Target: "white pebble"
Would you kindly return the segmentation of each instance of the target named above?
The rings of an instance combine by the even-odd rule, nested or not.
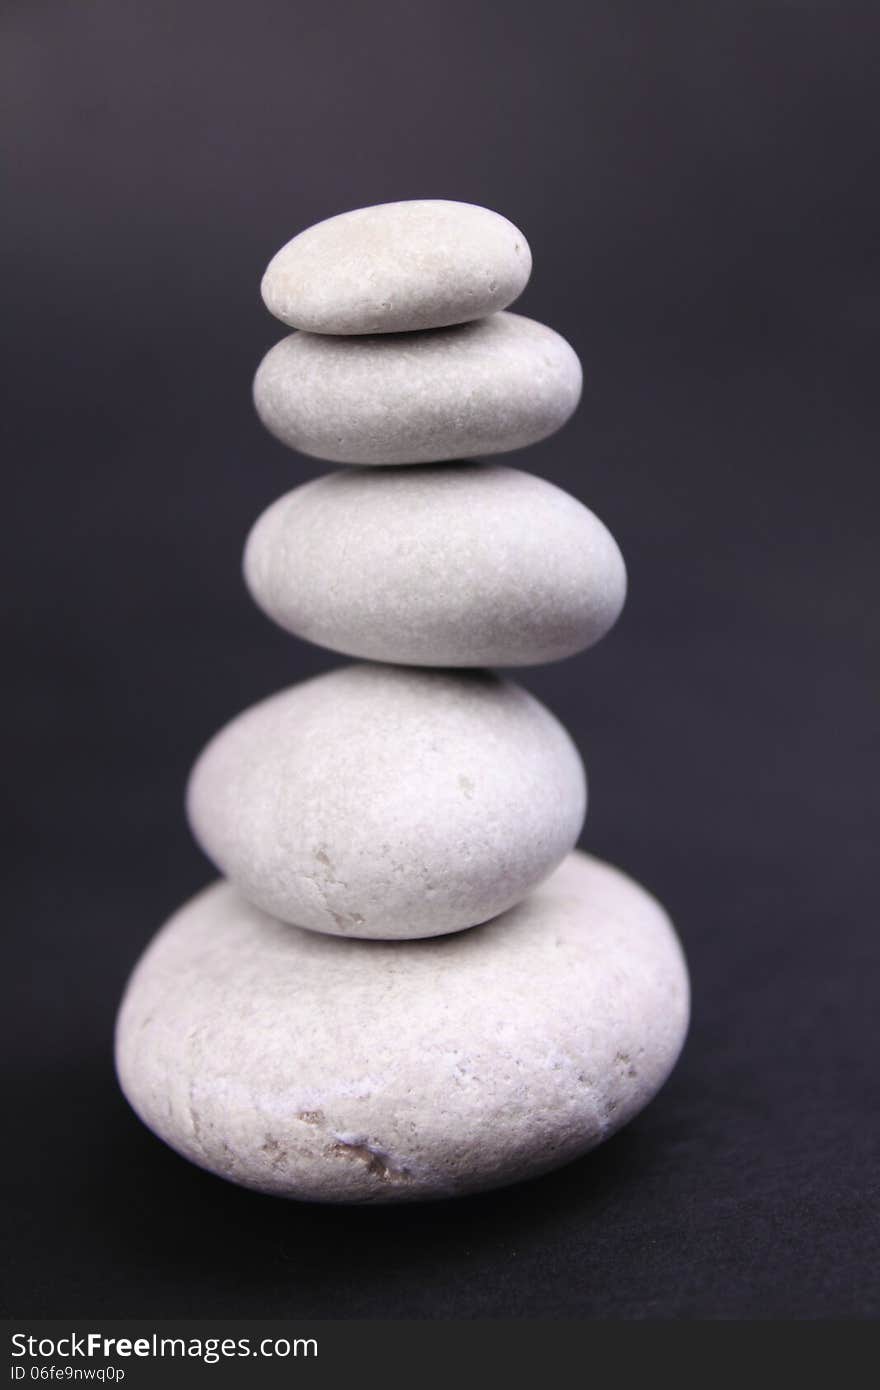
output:
[[[257,521],[246,544],[244,569],[250,592],[266,613],[288,631],[331,650],[379,661],[443,667],[522,666],[559,660],[592,645],[608,631],[622,610],[626,589],[625,565],[613,537],[597,517],[568,494],[539,477],[501,465],[457,464],[418,467],[343,471],[324,475],[279,498]]]
[[[576,842],[586,809],[583,763],[559,721],[522,688],[485,672],[454,674],[361,663],[336,670],[276,694],[234,719],[210,742],[192,773],[188,795],[189,820],[204,851],[252,902],[288,922],[317,931],[360,937],[407,938],[453,932],[479,923],[510,907],[552,871]]]
[[[271,260],[260,288],[269,311],[289,326],[317,333],[354,335],[428,329],[466,322],[508,307],[524,289],[531,271],[531,255],[525,238],[513,224],[495,212],[472,204],[442,200],[417,200],[384,204],[345,212],[314,225],[293,238]]]
[[[254,383],[254,405],[264,425],[285,444],[315,458],[350,464],[401,464],[443,461],[495,454],[526,447],[554,433],[568,420],[579,402],[582,382],[580,363],[569,343],[547,326],[513,313],[499,313],[473,323],[423,333],[343,338],[296,332],[272,347],[259,366]]]
[[[653,1097],[676,1062],[688,1024],[688,979],[681,949],[666,916],[652,897],[616,869],[575,853],[535,893],[499,919],[454,937],[400,944],[343,941],[297,930],[266,916],[221,882],[181,909],[149,947],[129,983],[117,1024],[117,1066],[122,1088],[142,1120],[178,1152],[202,1167],[247,1187],[282,1196],[324,1202],[399,1202],[469,1193],[532,1177],[578,1157],[620,1128]]]

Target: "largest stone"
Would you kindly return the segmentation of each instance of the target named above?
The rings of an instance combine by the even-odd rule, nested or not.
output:
[[[195,1164],[243,1185],[282,1196],[329,1202],[398,1202],[475,1192],[539,1174],[581,1155],[617,1130],[653,1097],[676,1061],[688,1023],[688,980],[679,944],[663,910],[644,890],[608,865],[576,853],[534,894],[498,920],[452,937],[400,944],[342,941],[284,926],[248,904],[228,884],[215,884],[183,908],[155,938],[130,980],[117,1024],[117,1067],[123,1091],[145,1124]]]

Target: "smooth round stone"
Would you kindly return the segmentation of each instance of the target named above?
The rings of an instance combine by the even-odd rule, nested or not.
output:
[[[320,932],[377,938],[429,937],[472,926],[512,906],[557,866],[579,837],[586,806],[585,774],[577,751],[560,723],[524,689],[484,672],[456,674],[367,664],[344,667],[285,690],[238,716],[213,739],[193,769],[188,792],[188,812],[195,836],[209,857],[249,900],[285,921]]]
[[[590,646],[606,633],[621,612],[626,592],[625,564],[611,534],[596,516],[567,493],[538,477],[501,465],[449,464],[434,466],[343,471],[324,475],[279,498],[256,522],[245,548],[244,574],[253,597],[266,613],[288,631],[332,650],[381,661],[443,667],[528,665],[558,660]]]
[[[508,219],[477,205],[443,200],[413,200],[362,208],[323,220],[294,237],[271,260],[260,287],[268,310],[287,325],[317,333],[356,335],[429,329],[467,322],[505,308],[519,296],[528,281],[533,261],[525,237]]]
[[[117,1023],[117,1068],[123,1091],[142,1120],[174,1149],[203,1168],[251,1188],[287,1197],[326,1202],[398,1202],[465,1194],[533,1177],[582,1155],[620,1128],[655,1095],[674,1065],[686,1034],[689,996],[686,966],[675,933],[658,902],[616,869],[576,852],[533,894],[502,917],[455,937],[399,944],[340,941],[285,926],[257,910],[221,881],[179,911],[152,942],[129,983]]]
[[[335,462],[357,464],[408,464],[495,454],[526,447],[556,432],[576,409],[583,383],[579,360],[570,345],[549,327],[506,311],[466,325],[421,333],[343,339],[296,332],[275,345],[262,360],[254,382],[254,404],[263,423],[283,443],[308,455]]]

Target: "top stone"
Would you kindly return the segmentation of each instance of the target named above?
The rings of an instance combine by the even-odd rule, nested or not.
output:
[[[417,200],[384,204],[343,213],[309,227],[281,248],[270,262],[260,286],[263,299],[271,314],[294,328],[322,334],[351,335],[413,331],[450,326],[483,317],[509,306],[521,293],[529,278],[532,263],[529,247],[521,232],[503,216],[473,204],[441,200]]]

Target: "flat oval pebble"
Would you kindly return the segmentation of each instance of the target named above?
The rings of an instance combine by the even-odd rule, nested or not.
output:
[[[308,455],[338,463],[365,464],[423,463],[501,453],[525,447],[553,434],[568,420],[578,404],[583,380],[579,360],[570,345],[549,327],[506,311],[469,324],[422,333],[343,338],[296,332],[275,345],[262,360],[254,382],[254,404],[263,423],[283,443]]]
[[[501,465],[449,464],[433,466],[344,471],[323,475],[280,498],[257,520],[245,548],[244,574],[253,597],[269,616],[292,633],[332,650],[380,661],[442,667],[531,665],[564,658],[591,645],[605,634],[619,615],[626,594],[626,568],[614,539],[596,516],[567,493],[539,477]]]
[[[344,667],[283,691],[240,715],[213,739],[193,769],[188,792],[188,812],[195,836],[207,854],[248,899],[283,920],[315,931],[359,937],[401,938],[449,933],[482,922],[513,905],[554,869],[575,843],[585,817],[586,793],[582,761],[564,728],[525,690],[486,672],[457,674],[364,664]]]
[[[663,909],[643,889],[612,867],[576,852],[533,894],[499,919],[454,937],[398,944],[339,941],[281,924],[247,903],[226,883],[215,884],[185,906],[153,940],[128,985],[117,1023],[117,1068],[123,1091],[142,1120],[180,1154],[213,1173],[262,1192],[313,1201],[369,1203],[409,1201],[465,1194],[536,1176],[582,1155],[620,1128],[656,1094],[677,1060],[688,1025],[688,978],[680,946]]]
[[[346,212],[316,224],[293,238],[271,259],[260,289],[269,312],[290,326],[317,333],[355,335],[429,329],[467,322],[507,307],[523,290],[531,273],[531,255],[525,237],[508,219],[478,205],[444,200],[414,200],[379,205]]]

